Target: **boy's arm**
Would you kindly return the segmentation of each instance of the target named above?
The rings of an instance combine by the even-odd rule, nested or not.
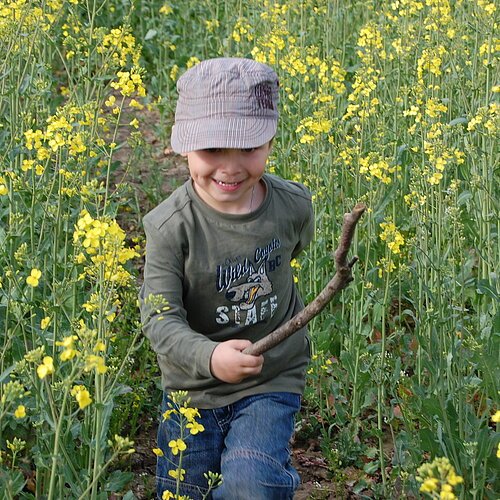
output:
[[[305,215],[301,220],[301,225],[300,229],[298,233],[298,241],[296,246],[292,253],[292,258],[297,257],[309,244],[312,240],[314,236],[314,227],[315,223],[314,212],[312,204],[310,197],[306,205],[303,210],[296,209],[298,213]]]
[[[187,321],[187,314],[182,302],[183,272],[182,252],[180,248],[173,249],[172,241],[167,240],[164,235],[145,218],[144,225],[146,236],[146,259],[144,271],[144,282],[140,292],[139,298],[143,328],[144,333],[151,343],[153,350],[157,353],[168,357],[170,362],[179,366],[190,376],[196,378],[213,377],[210,368],[210,360],[217,343],[209,339],[204,335],[191,329]]]
[[[171,243],[156,228],[145,220],[144,225],[146,233],[146,262],[144,272],[144,282],[139,295],[144,335],[148,337],[155,352],[167,357],[170,363],[180,366],[187,375],[196,379],[213,377],[228,383],[237,383],[247,377],[261,373],[264,357],[242,354],[243,350],[252,344],[249,340],[231,340],[221,343],[212,341],[202,334],[191,329],[187,321],[187,314],[182,302],[183,276],[183,261],[181,251],[173,251]]]

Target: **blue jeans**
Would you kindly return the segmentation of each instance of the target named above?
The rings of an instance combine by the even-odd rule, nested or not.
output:
[[[201,417],[196,419],[206,428],[202,433],[187,436],[185,440],[187,448],[183,453],[181,468],[186,471],[179,495],[187,495],[194,500],[202,499],[207,490],[207,481],[203,475],[208,471],[222,473],[223,484],[212,491],[208,498],[215,500],[291,500],[300,482],[299,475],[291,464],[289,444],[294,428],[294,418],[300,407],[300,394],[276,392],[246,397],[231,405],[210,410],[199,410]],[[167,489],[176,494],[176,480],[169,476],[168,471],[176,468],[180,455],[172,456],[168,441],[179,438],[179,428],[173,419],[165,420],[161,417],[158,432],[158,446],[165,454],[157,460],[157,495],[161,500],[163,491]],[[162,413],[167,410],[168,396],[164,394],[162,408]]]

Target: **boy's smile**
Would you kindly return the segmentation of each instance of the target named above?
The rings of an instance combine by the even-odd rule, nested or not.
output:
[[[207,149],[190,152],[185,154],[187,158],[191,177],[196,191],[202,200],[213,208],[221,212],[235,214],[247,213],[257,208],[261,203],[265,194],[265,188],[259,181],[264,173],[266,164],[271,148],[271,143],[269,142],[259,147],[250,149]]]

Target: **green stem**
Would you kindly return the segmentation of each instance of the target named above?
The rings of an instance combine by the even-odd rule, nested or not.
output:
[[[56,499],[58,497],[54,496],[56,483],[56,477],[59,476],[58,471],[58,458],[60,439],[62,427],[63,423],[66,404],[70,389],[69,390],[70,383],[68,379],[65,389],[57,423],[56,430],[54,438],[54,446],[52,454],[52,462],[49,486],[48,496],[48,500]]]

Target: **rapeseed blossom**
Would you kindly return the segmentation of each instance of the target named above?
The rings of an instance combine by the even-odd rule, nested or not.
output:
[[[419,467],[417,471],[418,472],[417,481],[422,482],[420,489],[421,493],[428,493],[434,498],[439,494],[438,498],[445,500],[454,500],[457,498],[453,492],[453,487],[463,482],[463,478],[456,473],[454,468],[446,457],[436,458],[432,462],[424,464]]]
[[[162,500],[190,500],[190,496],[179,495],[175,494],[168,490],[165,490],[162,495]]]
[[[78,253],[77,260],[82,263],[86,261],[85,252],[90,258],[92,265],[86,266],[81,278],[85,276],[96,280],[99,275],[98,269],[102,268],[104,272],[104,278],[119,285],[125,285],[130,281],[131,277],[130,273],[124,269],[123,265],[129,260],[139,256],[138,252],[133,248],[126,247],[124,243],[126,235],[117,222],[108,217],[102,217],[95,220],[86,210],[82,210],[73,235],[73,240],[76,245],[81,245],[83,252]],[[83,306],[90,312],[98,308],[97,302],[91,301]],[[108,317],[112,312],[107,312]]]
[[[194,421],[192,421],[187,424],[186,423],[186,428],[189,429],[190,433],[193,435],[195,435],[205,430],[204,426],[198,422]]]
[[[24,405],[19,405],[16,409],[14,413],[15,418],[18,419],[24,418],[26,415],[26,409]]]
[[[295,258],[290,261],[290,265],[294,273],[294,274],[293,278],[295,283],[297,283],[299,282],[299,278],[298,277],[295,273],[300,271],[300,270],[302,267],[300,263],[297,259],[296,259]]]
[[[90,371],[94,368],[98,374],[104,374],[109,368],[105,365],[105,361],[103,357],[95,355],[87,355],[85,359],[85,368],[84,366],[85,371]]]
[[[42,275],[42,273],[39,269],[35,268],[33,268],[30,273],[30,274],[31,275],[26,278],[26,283],[32,287],[36,287],[39,285],[39,281]]]
[[[9,191],[5,177],[1,176],[0,177],[0,196],[4,196],[8,194],[9,192]]]
[[[140,47],[137,46],[135,37],[129,32],[130,28],[124,27],[120,27],[116,28],[112,28],[109,33],[104,34],[101,42],[97,47],[97,52],[101,54],[106,54],[116,66],[123,68],[129,64],[137,65],[140,57]]]
[[[253,29],[251,24],[243,17],[237,18],[237,20],[232,33],[232,37],[236,42],[240,42],[243,36],[248,41],[252,41],[254,37],[253,34]]]
[[[182,439],[178,438],[179,439],[171,440],[169,441],[168,445],[171,449],[173,455],[177,455],[180,452],[184,451],[187,447],[186,443]]]
[[[311,143],[321,138],[320,134],[328,134],[332,127],[332,121],[325,117],[323,112],[314,112],[313,116],[302,119],[296,130],[297,134],[303,133],[300,139],[300,143]]]
[[[186,470],[181,468],[182,469],[177,469],[169,470],[168,472],[169,476],[175,479],[179,479],[180,481],[184,481]]]
[[[61,341],[56,341],[56,346],[61,346],[65,348],[61,353],[60,356],[61,361],[67,361],[73,359],[79,353],[73,346],[75,340],[78,340],[78,337],[75,335],[71,335],[66,337]]]
[[[54,373],[53,357],[49,356],[45,356],[42,363],[37,368],[37,374],[40,379],[44,379],[45,377]]]
[[[404,238],[400,231],[398,230],[393,222],[389,220],[385,222],[380,223],[379,225],[383,232],[379,236],[382,241],[385,241],[389,249],[392,253],[397,255],[401,253],[401,248],[405,242]]]
[[[17,453],[21,451],[25,448],[26,443],[27,442],[16,437],[15,436],[11,443],[11,441],[7,439],[6,442],[8,450],[9,448],[13,453]]]
[[[170,4],[166,3],[159,9],[159,13],[167,16],[173,13],[173,9]]]
[[[51,322],[51,319],[48,315],[41,320],[40,327],[43,330],[47,329]]]
[[[395,164],[391,165],[386,159],[382,158],[376,153],[369,153],[367,156],[359,158],[359,172],[369,180],[371,180],[375,178],[380,180],[383,184],[390,184],[392,181],[392,174],[401,170],[400,166]]]
[[[135,453],[134,445],[134,441],[131,440],[127,437],[123,437],[119,435],[115,434],[114,437],[114,441],[108,439],[108,444],[113,447],[116,452],[122,452],[120,453],[130,454]]]
[[[119,90],[122,96],[128,97],[136,93],[137,95],[142,97],[146,95],[146,91],[143,82],[142,77],[142,73],[141,68],[135,67],[130,71],[120,71],[117,73],[118,81],[114,81],[110,84],[112,88]]]
[[[92,403],[92,399],[89,392],[84,385],[74,385],[71,391],[71,395],[74,396],[81,410],[85,408]]]

